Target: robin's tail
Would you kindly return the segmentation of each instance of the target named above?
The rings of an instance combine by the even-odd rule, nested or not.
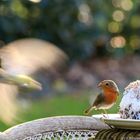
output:
[[[92,106],[91,106],[85,110],[84,113],[85,115],[90,116],[90,114],[94,107]]]

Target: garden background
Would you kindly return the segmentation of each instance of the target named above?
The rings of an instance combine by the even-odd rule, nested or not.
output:
[[[63,115],[83,115],[83,112],[88,105],[92,96],[100,90],[97,87],[98,82],[104,79],[113,79],[118,85],[122,93],[129,82],[140,78],[140,64],[139,66],[140,58],[140,0],[59,0],[0,0],[0,47],[12,41],[23,38],[40,38],[51,42],[56,45],[68,55],[69,59],[67,62],[65,67],[59,71],[44,71],[38,74],[38,78],[43,85],[43,91],[38,91],[26,94],[21,92],[19,95],[19,102],[20,100],[22,111],[16,124],[44,117]],[[116,113],[119,109],[119,99],[118,103],[107,112],[111,113]],[[5,130],[11,126],[0,121],[0,131]],[[101,113],[93,111],[93,113]]]

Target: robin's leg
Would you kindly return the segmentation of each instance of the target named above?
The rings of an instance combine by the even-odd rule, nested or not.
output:
[[[104,112],[103,117],[105,118],[109,118],[107,111],[104,109],[103,110]]]
[[[100,109],[95,109],[97,112],[97,114],[101,114],[101,113]]]

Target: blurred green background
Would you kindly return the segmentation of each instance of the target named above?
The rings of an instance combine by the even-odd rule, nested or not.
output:
[[[44,85],[44,89],[41,93],[37,92],[35,94],[21,95],[21,103],[24,109],[17,123],[44,117],[59,115],[82,115],[84,110],[89,104],[89,99],[91,95],[98,91],[96,86],[99,81],[105,79],[111,79],[117,82],[122,92],[125,86],[132,80],[139,79],[140,75],[140,68],[139,64],[140,60],[140,4],[140,0],[109,0],[111,1],[103,0],[11,0],[0,0],[0,47],[7,43],[20,38],[24,38],[33,37],[47,40],[55,44],[65,52],[70,58],[66,67],[62,72],[60,71],[54,74],[51,72],[47,73],[45,78],[40,76]],[[115,107],[109,110],[110,113],[115,113],[119,110],[118,103]],[[4,130],[10,126],[6,125],[1,122],[0,125],[0,130]]]

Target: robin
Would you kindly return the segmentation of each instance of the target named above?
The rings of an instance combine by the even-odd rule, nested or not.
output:
[[[119,90],[115,82],[111,80],[105,80],[101,81],[98,85],[99,89],[100,87],[102,91],[100,94],[98,94],[95,100],[91,106],[86,110],[85,109],[85,114],[88,115],[89,115],[90,112],[94,109],[103,109],[105,113],[106,114],[107,114],[106,111],[106,109],[108,109],[112,107],[115,103],[117,99],[117,98],[119,95]]]

